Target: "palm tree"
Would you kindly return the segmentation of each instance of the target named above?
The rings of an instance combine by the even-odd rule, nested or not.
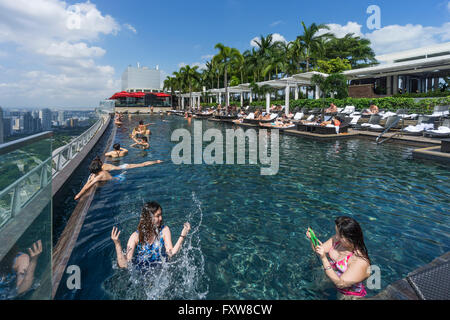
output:
[[[301,23],[303,27],[303,35],[298,36],[297,38],[302,45],[305,51],[306,67],[306,72],[308,72],[310,65],[310,61],[314,56],[317,52],[323,51],[323,43],[321,40],[322,37],[330,35],[329,34],[317,35],[317,34],[321,29],[325,29],[329,30],[330,28],[323,24],[317,25],[313,23],[307,28],[303,21]]]
[[[190,67],[188,64],[180,69],[180,73],[182,77],[183,81],[187,86],[189,90],[190,98],[190,108],[192,108],[192,89],[195,82],[200,80],[200,75],[198,71],[197,72],[198,66]]]
[[[236,65],[240,63],[243,58],[238,49],[227,47],[221,43],[215,44],[215,48],[219,50],[219,53],[212,58],[218,64],[222,65],[224,73],[224,78],[225,96],[226,102],[225,106],[229,106],[228,89],[228,74],[231,70],[231,67]]]
[[[173,109],[173,100],[174,88],[176,84],[176,78],[172,77],[167,77],[164,81],[163,90],[165,90],[170,89],[171,95],[171,105]]]

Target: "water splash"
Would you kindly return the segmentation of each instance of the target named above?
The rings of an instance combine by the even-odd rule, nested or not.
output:
[[[113,262],[113,269],[116,269],[112,277],[108,278],[103,284],[103,288],[113,299],[150,300],[171,300],[175,299],[192,300],[205,299],[208,293],[209,286],[208,279],[205,274],[205,262],[201,247],[199,234],[203,219],[203,215],[200,202],[194,193],[192,193],[192,207],[188,209],[187,220],[191,225],[191,231],[186,238],[180,251],[169,261],[165,261],[158,263],[152,268],[145,273],[131,266],[126,270],[118,270],[115,259]],[[173,241],[177,241],[176,237]]]

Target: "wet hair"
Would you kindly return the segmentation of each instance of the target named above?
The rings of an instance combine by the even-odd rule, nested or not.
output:
[[[143,120],[140,120],[139,123],[139,125],[143,125],[144,124]]]
[[[153,218],[156,213],[159,209],[163,212],[161,206],[156,201],[152,201],[144,204],[143,208],[142,208],[140,221],[138,227],[139,243],[144,244],[152,240],[157,237],[161,229],[163,223],[161,220],[161,224],[158,227],[153,224]]]
[[[358,222],[354,218],[343,216],[339,216],[335,221],[336,226],[340,237],[343,237],[349,241],[353,246],[353,250],[356,256],[358,256],[366,260],[370,264],[370,260],[367,249],[364,242],[363,232]]]
[[[117,150],[118,152],[120,149],[120,145],[121,144],[117,143],[113,145],[113,149]]]
[[[19,251],[15,243],[13,246],[0,262],[0,277],[5,276],[12,272],[15,257],[18,255]]]
[[[97,156],[98,157],[94,158],[89,166],[89,171],[94,174],[96,174],[102,171],[102,166],[103,164],[100,158]]]

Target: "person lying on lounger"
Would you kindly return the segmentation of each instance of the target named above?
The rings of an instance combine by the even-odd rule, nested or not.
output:
[[[124,164],[120,166],[116,166],[109,164],[104,164],[99,157],[96,157],[91,163],[89,167],[90,175],[87,182],[83,187],[79,193],[73,199],[77,200],[89,189],[96,183],[102,181],[108,181],[114,178],[108,171],[119,170],[130,169],[148,166],[155,164],[161,163],[161,160],[152,161],[148,161],[138,164]]]
[[[369,115],[378,114],[379,112],[379,110],[377,106],[373,104],[371,104],[369,109],[364,111],[363,114],[364,115]]]
[[[325,110],[325,113],[336,113],[337,111],[337,106],[332,103],[331,103],[329,108]]]
[[[117,143],[113,145],[113,149],[115,149],[111,151],[106,153],[105,156],[108,157],[116,158],[126,156],[124,155],[128,154],[128,150],[124,148],[121,148],[120,144]]]

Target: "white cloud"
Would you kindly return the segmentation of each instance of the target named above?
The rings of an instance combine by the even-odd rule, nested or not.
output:
[[[279,41],[282,42],[287,43],[287,40],[281,35],[277,33],[273,33],[272,36],[272,43]],[[256,41],[258,41],[262,38],[258,37],[254,37],[250,42],[250,45],[253,47],[257,47]]]
[[[317,35],[321,35],[327,33],[331,33],[335,35],[336,37],[341,38],[345,36],[346,34],[350,33],[354,33],[355,36],[360,36],[362,37],[363,35],[361,31],[361,25],[355,22],[350,21],[345,25],[344,26],[337,24],[328,24],[326,25],[330,28],[329,30],[325,29],[320,30],[317,34]]]
[[[132,25],[128,24],[124,24],[124,28],[125,27],[131,31],[135,34],[137,34],[137,31]]]
[[[274,27],[278,25],[283,23],[283,21],[281,20],[277,20],[279,21],[275,21],[270,24],[270,27]]]
[[[209,55],[205,55],[201,56],[201,59],[204,60],[208,60],[213,58],[215,56],[212,54],[207,54]]]
[[[0,0],[0,43],[7,50],[7,54],[13,56],[20,52],[22,61],[21,65],[27,67],[27,62],[29,71],[6,69],[9,74],[14,74],[14,78],[0,75],[0,95],[4,98],[11,97],[11,103],[39,105],[46,104],[50,102],[66,106],[75,105],[97,104],[99,100],[112,95],[115,91],[120,89],[120,81],[115,79],[115,71],[113,67],[106,65],[98,65],[94,60],[106,55],[106,50],[92,44],[103,35],[115,35],[121,30],[120,26],[113,17],[101,13],[94,4],[88,1],[71,6],[61,0]]]
[[[331,30],[321,30],[319,34],[323,34],[329,32],[339,38],[343,37],[348,33],[354,33],[354,35],[369,39],[371,42],[371,47],[377,55],[428,46],[444,42],[450,40],[450,23],[446,23],[439,27],[428,27],[417,24],[418,25],[408,24],[403,26],[399,25],[389,25],[377,30],[370,31],[364,34],[361,30],[363,26],[355,22],[349,21],[346,25],[332,24],[327,24]]]

